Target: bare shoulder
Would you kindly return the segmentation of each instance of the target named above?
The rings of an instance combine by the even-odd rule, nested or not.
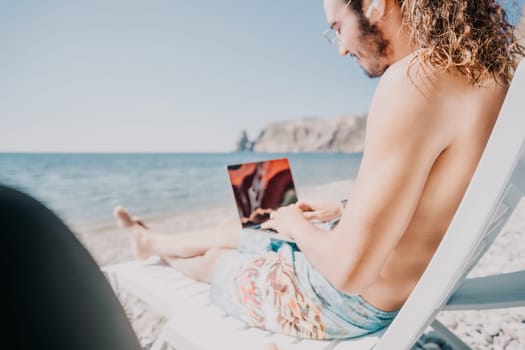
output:
[[[437,143],[445,143],[446,135],[440,134],[445,132],[442,127],[443,121],[440,117],[442,113],[442,87],[430,82],[411,68],[413,56],[407,56],[390,67],[380,79],[369,110],[367,130],[369,127],[372,134],[374,129],[383,129],[387,134],[391,134],[398,138],[411,138],[428,137],[435,138]],[[441,149],[443,144],[436,146]]]
[[[402,111],[398,117],[414,118],[424,112],[427,120],[432,117],[435,113],[431,113],[435,106],[436,100],[439,95],[438,87],[432,84],[420,74],[418,74],[417,69],[414,65],[413,56],[408,56],[389,67],[380,80],[370,108],[374,111],[378,109],[388,109],[390,114],[397,111]]]

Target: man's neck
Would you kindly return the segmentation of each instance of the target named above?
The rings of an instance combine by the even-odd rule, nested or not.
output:
[[[398,8],[392,8],[386,17],[383,21],[382,26],[381,26],[386,39],[390,42],[391,51],[389,56],[390,66],[403,58],[411,54],[415,51],[411,46],[410,37],[407,31],[402,28],[402,18],[401,9],[397,7]]]

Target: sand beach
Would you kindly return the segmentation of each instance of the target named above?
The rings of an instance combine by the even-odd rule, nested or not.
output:
[[[437,318],[450,328],[465,342],[474,349],[507,349],[512,350],[525,349],[525,308],[512,308],[508,309],[483,311],[449,311],[440,313]],[[470,273],[471,277],[516,271],[525,269],[525,200],[522,201],[490,249]],[[133,259],[128,236],[113,223],[104,223],[96,227],[85,228],[79,227],[73,228],[76,234],[101,266],[127,261]],[[145,217],[143,218],[153,230],[173,234],[213,227],[220,221],[234,219],[238,216],[233,206],[218,206],[205,210],[182,214],[173,213],[169,215]],[[135,297],[127,293],[121,293],[119,297],[144,349],[149,349],[166,320]],[[342,194],[351,193],[352,181],[338,181],[306,188],[299,193],[301,198],[322,198],[339,200]],[[424,349],[452,349],[442,340],[435,337],[429,328],[420,342]]]

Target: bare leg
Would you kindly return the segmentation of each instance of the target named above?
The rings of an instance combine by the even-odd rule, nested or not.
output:
[[[212,248],[236,249],[238,245],[240,231],[241,227],[238,221],[227,222],[219,227],[213,229],[201,230],[180,234],[165,234],[153,232],[146,227],[141,221],[135,218],[131,218],[127,211],[121,207],[115,207],[114,214],[117,219],[119,226],[131,232],[135,254],[141,259],[145,259],[153,255],[158,255],[165,259],[169,257],[174,258],[186,258],[200,256],[206,253],[206,251]]]
[[[182,258],[164,257],[163,259],[174,268],[188,277],[201,282],[207,283],[211,283],[218,259],[224,252],[230,251],[231,249],[209,248],[204,255],[188,258]]]

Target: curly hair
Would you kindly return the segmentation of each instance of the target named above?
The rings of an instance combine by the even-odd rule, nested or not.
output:
[[[410,35],[413,47],[418,48],[417,57],[418,63],[428,70],[456,71],[467,79],[472,85],[482,85],[491,78],[502,84],[507,85],[511,80],[520,58],[525,55],[525,49],[515,34],[515,27],[509,23],[505,10],[494,0],[399,0],[403,16],[403,25]]]

